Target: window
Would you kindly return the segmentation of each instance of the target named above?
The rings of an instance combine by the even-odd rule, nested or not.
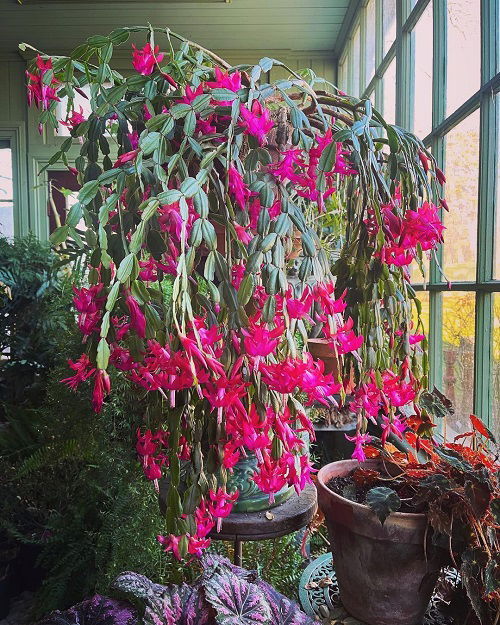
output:
[[[360,48],[365,69],[363,97],[377,98],[377,106],[386,119],[407,126],[431,148],[448,180],[443,192],[451,212],[444,212],[445,243],[431,262],[425,261],[426,276],[425,284],[415,263],[410,268],[413,284],[422,303],[422,322],[429,331],[430,381],[451,398],[455,406],[455,414],[446,425],[448,439],[467,428],[469,414],[473,412],[485,420],[493,432],[500,437],[500,157],[500,80],[499,67],[492,67],[491,60],[500,58],[498,31],[490,21],[500,16],[500,0],[410,0],[406,3],[393,0],[369,0],[362,3],[358,18],[364,19]],[[359,80],[359,68],[351,55],[351,66],[345,65],[345,85]],[[346,34],[346,50],[353,39],[359,20],[355,15],[351,32]],[[487,62],[481,69],[481,58]]]
[[[10,238],[14,236],[14,194],[13,171],[13,158],[11,146],[9,140],[0,140],[0,235]]]
[[[500,438],[500,293],[493,294],[493,322],[492,345],[491,387],[493,392],[492,403],[492,430],[498,441]]]
[[[444,292],[442,296],[443,323],[442,332],[443,356],[443,390],[445,394],[453,403],[455,414],[447,420],[445,433],[448,440],[452,439],[457,435],[470,429],[469,415],[473,412],[474,377],[475,303],[475,298],[473,293]]]
[[[427,6],[412,33],[415,59],[415,96],[413,99],[413,125],[412,130],[419,138],[423,138],[428,135],[432,128],[432,101],[433,49],[433,9],[431,1]]]
[[[496,235],[494,243],[493,273],[493,277],[500,280],[500,234],[498,234],[500,227],[500,181],[500,158],[498,158],[497,183],[496,210],[496,219],[494,219]],[[500,95],[497,95],[495,99],[496,100],[497,122],[498,131],[497,144],[497,151],[500,144]]]
[[[360,27],[358,26],[354,33],[352,44],[352,86],[353,84],[352,93],[353,95],[358,96],[360,93],[360,44],[361,44]]]
[[[396,115],[396,58],[390,64],[385,73],[383,79],[383,114],[385,118],[389,123],[394,124]]]
[[[447,91],[446,110],[448,115],[453,112],[478,90],[480,83],[480,0],[447,0]]]
[[[383,0],[382,6],[383,16],[383,54],[386,54],[395,40],[396,36],[396,0]]]
[[[368,85],[374,76],[375,72],[376,58],[375,54],[376,50],[376,0],[369,0],[366,9],[366,32],[365,55],[365,66],[366,70],[365,79],[365,86]]]
[[[444,215],[445,234],[444,255],[444,272],[447,279],[453,281],[474,281],[476,274],[478,206],[479,156],[479,109],[454,128],[446,136],[446,151],[445,170],[447,174],[446,199],[451,211]]]

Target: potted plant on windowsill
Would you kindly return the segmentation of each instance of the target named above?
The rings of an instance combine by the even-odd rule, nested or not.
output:
[[[271,85],[258,81],[277,61],[265,58],[257,65],[232,68],[217,56],[165,28],[139,27],[114,30],[108,37],[94,36],[67,57],[48,57],[38,54],[28,73],[29,101],[41,108],[41,122],[56,128],[55,101],[68,97],[67,121],[72,135],[50,161],[60,159],[69,166],[66,155],[74,136],[82,139],[81,154],[74,163],[82,189],[63,226],[50,237],[56,246],[69,237],[77,242],[90,260],[88,285],[75,290],[74,300],[85,351],[71,366],[73,374],[64,381],[74,389],[81,383],[93,384],[92,405],[97,413],[112,390],[107,369],[113,367],[136,384],[144,407],[144,423],[137,433],[137,451],[146,477],[156,484],[164,478],[167,534],[158,538],[164,549],[179,558],[197,556],[208,544],[207,534],[229,514],[240,493],[229,486],[230,473],[241,459],[253,452],[258,462],[251,479],[271,502],[285,488],[300,491],[310,479],[310,463],[301,434],[313,431],[302,402],[325,401],[343,386],[299,346],[297,326],[307,312],[305,284],[313,278],[317,310],[327,324],[343,326],[342,298],[334,294],[329,268],[316,235],[303,218],[304,207],[311,204],[322,212],[326,198],[349,174],[343,168],[346,150],[332,135],[341,130],[334,109],[352,111],[355,105],[332,94],[317,95],[313,83],[297,74]],[[291,125],[293,147],[273,162],[265,143],[274,124],[267,106],[268,98],[277,98]],[[125,78],[109,66],[114,48],[126,41],[132,31],[148,37],[143,49],[134,48],[131,61],[137,72]],[[287,255],[295,226],[300,232],[303,254],[293,292],[287,280]],[[89,82],[91,89],[91,112],[87,120],[72,108],[76,91]],[[219,249],[214,222],[225,226],[225,248]],[[171,52],[161,52],[156,36]],[[176,52],[169,46],[172,39],[180,44]],[[118,145],[118,153],[111,158],[111,145]],[[210,250],[201,268],[203,248]],[[84,218],[85,233],[76,228]]]

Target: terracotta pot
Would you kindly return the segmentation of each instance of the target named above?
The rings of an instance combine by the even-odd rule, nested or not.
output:
[[[426,538],[427,518],[425,514],[391,513],[383,525],[368,506],[353,502],[331,491],[326,485],[332,478],[346,475],[360,464],[354,460],[343,460],[326,465],[319,471],[317,483],[319,505],[325,516],[329,534],[342,603],[352,616],[371,625],[421,625],[441,568],[445,561],[446,552],[427,546],[427,553],[423,546]],[[379,460],[367,460],[362,467],[381,470],[383,463]]]
[[[307,343],[309,351],[314,358],[322,360],[324,363],[324,374],[331,373],[335,376],[333,377],[338,377],[339,369],[339,364],[338,359],[331,347],[329,342],[327,339],[319,338],[309,338]]]

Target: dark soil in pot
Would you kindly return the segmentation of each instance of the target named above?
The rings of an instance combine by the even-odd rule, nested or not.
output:
[[[319,505],[324,513],[329,533],[342,602],[347,610],[355,617],[371,625],[417,625],[421,624],[446,554],[430,546],[430,531],[425,514],[402,512],[390,514],[383,525],[375,514],[368,506],[340,495],[329,487],[330,483],[336,489],[342,489],[350,484],[350,480],[341,481],[359,466],[371,470],[383,470],[385,465],[379,460],[369,460],[361,465],[355,460],[344,460],[327,465],[319,471],[317,484]],[[352,496],[362,498],[363,492],[353,492]]]

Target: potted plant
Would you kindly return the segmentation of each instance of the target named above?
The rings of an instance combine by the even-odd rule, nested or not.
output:
[[[318,474],[319,500],[327,521],[342,600],[347,610],[367,623],[378,625],[421,623],[441,567],[448,561],[460,571],[461,580],[470,602],[470,607],[462,605],[459,612],[464,622],[477,622],[487,624],[497,623],[500,616],[499,505],[500,495],[498,455],[491,452],[488,446],[495,443],[493,437],[481,421],[472,415],[472,431],[459,438],[470,442],[436,444],[433,440],[420,440],[419,448],[425,453],[425,461],[419,463],[413,454],[392,453],[366,445],[365,450],[371,457],[360,464],[354,460],[335,462],[323,467]],[[413,445],[419,438],[417,432],[430,424],[428,420],[416,418],[404,436]]]
[[[329,265],[316,235],[303,218],[304,207],[311,204],[322,211],[336,184],[353,175],[344,166],[356,146],[341,141],[339,131],[347,140],[354,136],[337,117],[361,107],[368,119],[370,109],[330,93],[317,94],[313,83],[290,70],[290,78],[271,85],[258,80],[278,61],[264,57],[256,66],[231,67],[219,57],[163,27],[119,28],[106,37],[94,36],[68,56],[50,57],[37,53],[28,73],[30,102],[41,108],[41,122],[56,129],[55,104],[61,96],[69,98],[66,121],[72,131],[50,163],[60,159],[70,168],[67,153],[75,137],[82,138],[81,151],[74,168],[82,187],[63,225],[50,237],[55,247],[68,238],[79,244],[91,263],[86,286],[76,289],[74,300],[85,351],[70,366],[74,373],[63,381],[73,389],[82,383],[93,385],[92,404],[97,413],[111,391],[108,366],[135,383],[144,407],[144,423],[137,433],[137,451],[146,477],[156,484],[164,477],[167,533],[158,541],[178,558],[197,556],[209,543],[207,534],[229,514],[240,493],[230,487],[228,478],[240,459],[254,452],[258,465],[250,478],[272,503],[283,488],[301,490],[310,479],[310,464],[301,433],[314,433],[302,402],[312,404],[340,392],[342,385],[299,345],[310,294],[305,285],[313,280],[315,305],[326,326],[337,331],[331,342],[345,353],[358,348],[343,312],[345,294],[335,295]],[[274,123],[266,103],[275,105],[277,101],[293,130],[290,145],[275,163],[266,145]],[[146,46],[133,49],[131,63],[137,71],[125,78],[109,65],[115,47],[124,43],[132,32],[147,36]],[[300,230],[303,254],[293,291],[287,279],[287,252],[291,247],[294,227]],[[74,93],[89,83],[91,112],[88,118],[73,108]],[[226,244],[222,253],[218,246],[214,222],[224,224]],[[209,250],[201,269],[203,247]],[[83,218],[85,231],[76,228]]]

